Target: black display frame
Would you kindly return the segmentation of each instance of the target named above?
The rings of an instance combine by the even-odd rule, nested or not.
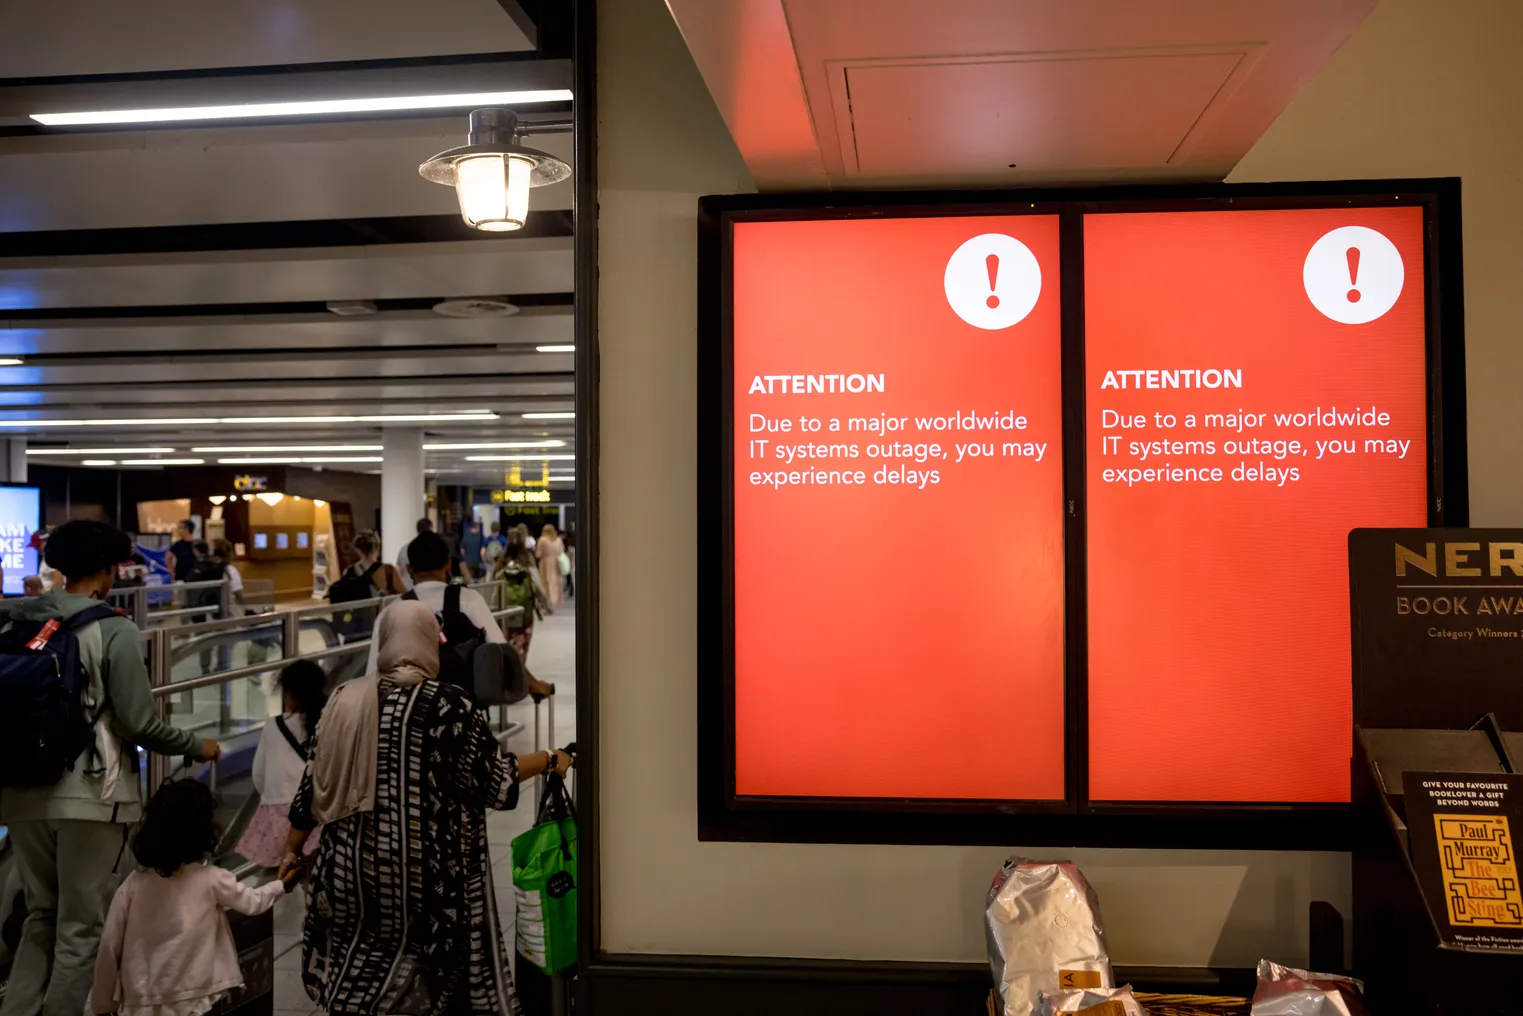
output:
[[[698,454],[698,838],[743,841],[1304,849],[1347,850],[1351,842],[1350,805],[1309,803],[1107,802],[1087,798],[1087,597],[1085,444],[1083,215],[1097,213],[1417,206],[1424,210],[1428,439],[1428,525],[1464,526],[1468,523],[1460,180],[1447,178],[1302,183],[1169,185],[1026,191],[950,191],[708,196],[700,199],[698,214],[697,450]],[[734,222],[1023,214],[1059,216],[1065,531],[1065,798],[1062,802],[948,799],[745,797],[734,793],[733,400],[731,306],[731,226]]]

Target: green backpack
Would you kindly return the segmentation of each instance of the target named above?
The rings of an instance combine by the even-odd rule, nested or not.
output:
[[[536,592],[533,573],[522,569],[510,569],[501,575],[505,583],[503,608],[522,607],[525,614],[515,627],[520,627],[530,625],[538,612]]]

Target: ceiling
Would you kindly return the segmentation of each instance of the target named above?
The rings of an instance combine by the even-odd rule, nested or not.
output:
[[[430,0],[426,5],[410,0],[277,0],[209,6],[202,0],[156,0],[150,5],[101,3],[97,0],[49,0],[45,3],[10,3],[5,10],[6,32],[0,36],[0,66],[9,77],[24,78],[163,72],[191,69],[233,68],[529,50],[535,45],[496,0]],[[38,45],[39,41],[67,39],[67,45]]]
[[[571,183],[535,190],[530,223],[520,234],[479,234],[461,224],[452,191],[420,179],[416,166],[438,151],[464,143],[466,110],[77,130],[38,127],[28,113],[572,87],[566,25],[532,17],[511,0],[295,0],[233,7],[209,18],[204,4],[165,0],[145,19],[140,8],[62,0],[8,10],[0,47],[0,100],[0,357],[20,357],[21,366],[0,366],[0,437],[25,437],[33,462],[282,456],[277,452],[194,452],[195,447],[376,446],[384,441],[379,422],[305,418],[490,413],[484,420],[421,422],[427,444],[541,443],[545,454],[573,454],[573,419],[523,419],[525,413],[570,413],[573,408],[573,356],[535,348],[573,343]],[[428,451],[426,465],[441,482],[500,483],[507,463],[467,461],[470,456],[520,454],[507,448]],[[519,108],[524,119],[558,124],[528,142],[570,161],[569,102]],[[433,311],[439,301],[474,297],[505,297],[517,314],[458,320]],[[374,311],[346,317],[328,307],[356,300]],[[46,455],[69,446],[102,450],[86,456]],[[328,463],[325,468],[373,471],[377,463]],[[572,462],[554,458],[551,471],[569,476]],[[71,424],[81,419],[122,421],[104,427]],[[176,449],[171,453],[111,452],[144,447]]]
[[[1050,182],[1220,180],[1374,7],[1377,0],[1177,0],[1149,4],[1124,0],[837,0],[666,0],[757,186],[765,190],[922,186],[1018,186]]]

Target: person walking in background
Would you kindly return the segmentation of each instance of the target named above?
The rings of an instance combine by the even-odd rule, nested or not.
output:
[[[362,530],[354,539],[353,548],[361,560],[345,572],[367,579],[375,591],[374,595],[402,595],[410,587],[405,584],[404,576],[395,565],[379,562],[381,543],[378,534],[372,530]],[[406,548],[401,555],[405,558]]]
[[[573,760],[564,751],[539,752],[519,757],[501,750],[483,712],[473,707],[465,691],[438,681],[440,627],[431,606],[403,599],[384,610],[377,627],[378,665],[367,676],[339,686],[330,700],[290,816],[292,832],[279,875],[285,879],[300,871],[307,832],[323,824],[322,842],[315,859],[303,936],[302,978],[312,1000],[330,1013],[519,1016],[523,1011],[514,992],[496,901],[486,828],[486,810],[509,810],[518,804],[519,783],[552,769],[563,775]],[[446,565],[440,540],[438,569]]]
[[[260,805],[239,841],[236,851],[245,859],[267,868],[276,868],[282,859],[290,828],[288,813],[304,772],[312,738],[327,700],[325,689],[327,675],[316,662],[299,659],[285,667],[279,678],[283,710],[281,714],[265,722],[252,765],[252,781],[260,799]],[[319,839],[315,835],[307,840],[307,852],[315,851]]]
[[[396,566],[401,576],[405,588],[404,592],[413,589],[413,581],[409,565],[409,544],[403,546],[399,553]],[[416,523],[415,528],[418,535],[433,532],[433,522],[427,518],[421,518]]]
[[[165,563],[171,572],[175,582],[188,581],[190,573],[197,563],[195,543],[195,526],[192,520],[187,519],[179,522],[176,528],[176,538],[166,554]]]
[[[513,528],[517,530],[523,538],[527,550],[533,553],[536,547],[536,540],[532,535],[527,524],[520,522]]]
[[[559,558],[564,549],[554,524],[546,523],[534,550],[538,563],[542,583],[548,594],[550,604],[552,608],[560,603],[562,596],[562,578],[559,568]]]
[[[119,1013],[123,1016],[200,1016],[213,1010],[234,989],[244,985],[238,954],[223,908],[252,916],[266,912],[296,883],[271,882],[256,889],[241,885],[232,871],[205,863],[219,840],[213,795],[205,785],[189,779],[167,782],[151,797],[131,849],[140,867],[126,878],[110,904],[89,997],[96,1016]]]
[[[137,629],[129,619],[107,611],[104,616],[73,626],[85,683],[81,704],[93,726],[91,742],[57,783],[45,786],[12,786],[0,771],[0,813],[8,824],[27,913],[0,1016],[79,1016],[85,1009],[107,902],[130,826],[142,817],[142,793],[134,764],[139,746],[162,755],[212,761],[221,757],[221,746],[158,720]],[[54,621],[66,626],[78,615],[98,608],[115,581],[117,565],[131,557],[132,545],[126,534],[102,522],[77,520],[59,527],[46,543],[47,562],[60,573],[60,582],[46,594],[18,605],[5,629]],[[15,715],[23,710],[0,693],[0,715]]]
[[[243,616],[247,605],[241,573],[234,563],[235,549],[231,541],[223,538],[214,540],[211,547],[213,560],[227,582],[232,616]]]
[[[507,542],[507,538],[502,531],[500,522],[492,522],[490,528],[490,534],[487,539],[487,544],[494,544],[500,547],[505,547]]]
[[[484,561],[482,553],[484,542],[481,524],[474,520],[466,522],[460,544],[461,559],[473,577],[484,575]]]
[[[515,529],[511,534],[499,567],[492,577],[504,581],[505,607],[521,607],[523,612],[520,621],[507,629],[508,641],[513,645],[521,661],[526,664],[536,618],[547,612],[553,612],[546,589],[543,584],[537,562],[524,546],[521,534]]]

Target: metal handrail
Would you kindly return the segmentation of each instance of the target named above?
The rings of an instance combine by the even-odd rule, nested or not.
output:
[[[211,687],[281,669],[297,659],[317,661],[343,655],[361,648],[368,652],[369,639],[326,648],[293,657],[286,657],[172,682],[167,685],[154,686],[151,690],[153,697],[165,697],[206,687]]]
[[[168,699],[174,695],[207,687],[215,687],[278,670],[298,659],[320,660],[369,650],[371,639],[358,640],[308,653],[298,652],[302,615],[307,614],[329,614],[333,611],[368,606],[384,606],[401,597],[390,596],[336,604],[325,604],[272,614],[260,614],[168,628],[164,627],[140,628],[140,638],[146,643],[151,681],[151,692],[159,720],[168,722]],[[274,626],[271,621],[278,621],[282,628],[281,655],[278,659],[176,682],[172,680],[170,642],[172,636],[195,636],[243,630],[253,631]],[[169,776],[171,759],[149,753],[149,785],[156,786]],[[500,627],[522,618],[523,607],[510,607],[492,612]],[[164,587],[136,587],[142,589]]]
[[[169,630],[176,636],[195,636],[214,633],[227,630],[252,630],[262,627],[279,627],[282,623],[279,613],[268,612],[176,626]],[[258,623],[250,624],[251,620]]]
[[[280,669],[297,659],[319,661],[352,653],[361,650],[368,653],[371,639],[364,639],[292,656],[284,655],[280,658],[250,665],[163,684],[155,682],[150,691],[155,698],[162,698],[188,691],[215,686]],[[511,617],[516,620],[523,612],[523,607],[509,607],[491,614],[500,625]]]

